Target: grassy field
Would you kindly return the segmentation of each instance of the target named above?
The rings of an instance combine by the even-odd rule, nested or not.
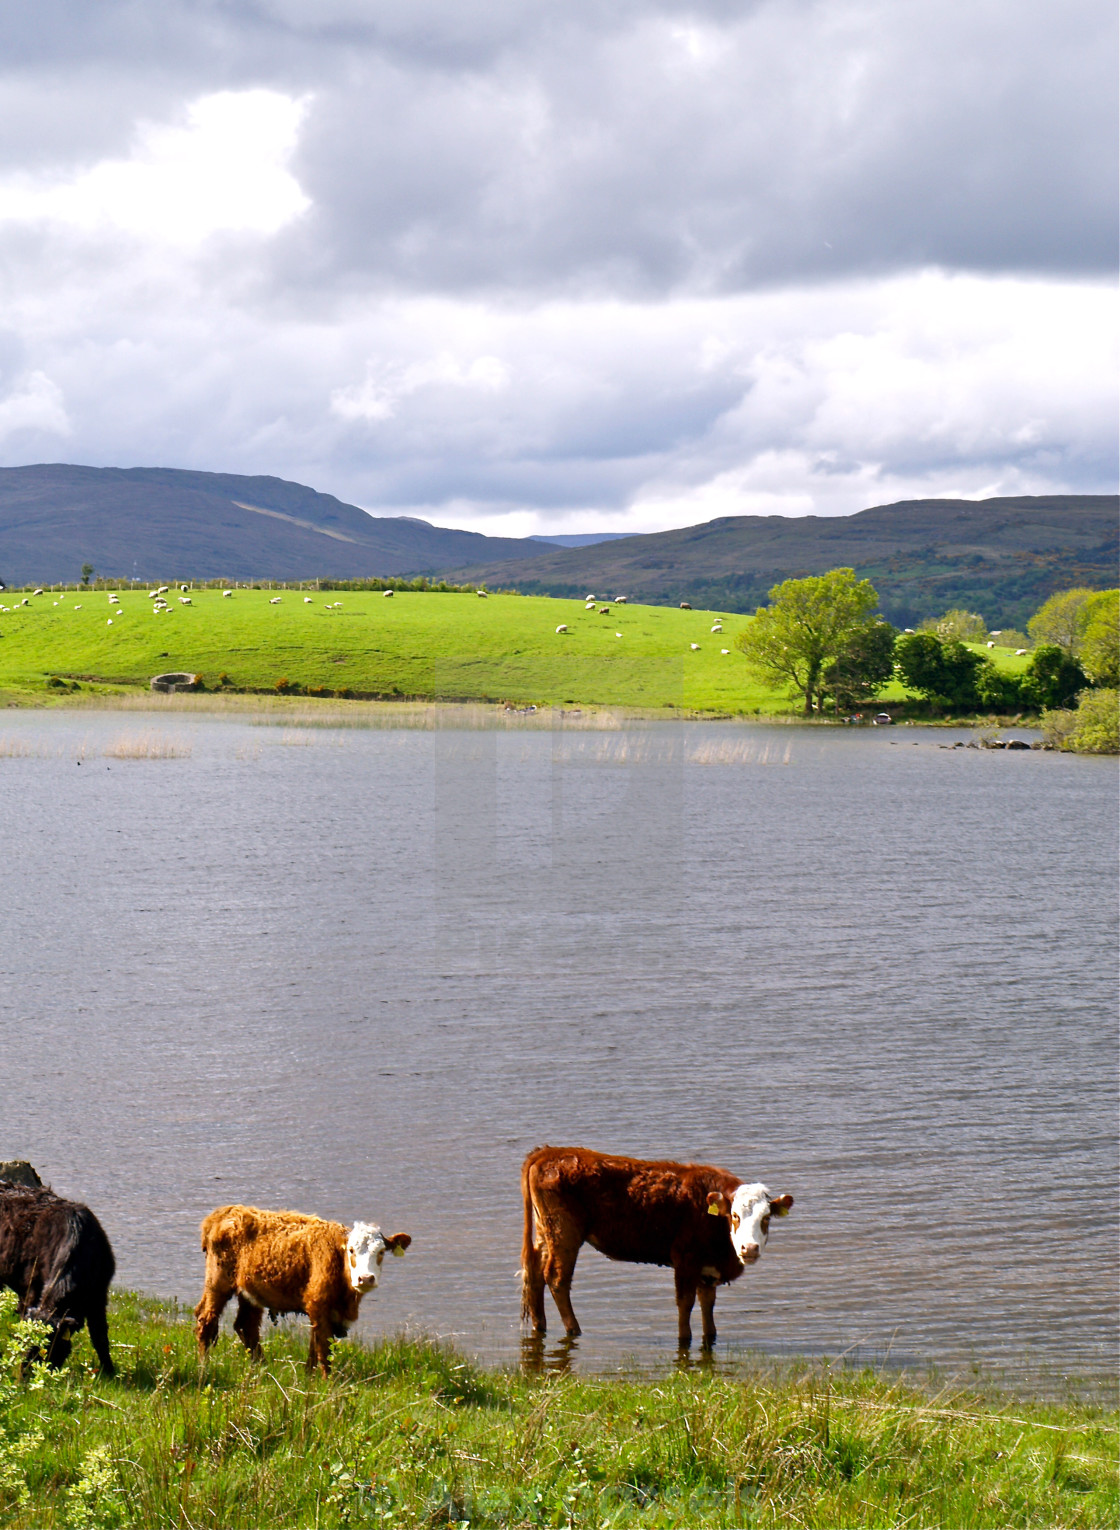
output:
[[[800,710],[786,695],[753,681],[733,641],[749,618],[724,615],[722,634],[710,631],[719,613],[611,603],[608,615],[585,610],[584,603],[535,597],[398,592],[388,599],[379,592],[306,592],[239,589],[228,599],[215,590],[192,591],[186,606],[172,589],[169,610],[155,616],[146,591],[122,590],[113,605],[104,590],[34,596],[0,595],[0,689],[15,698],[42,697],[52,678],[102,687],[144,687],[160,671],[200,672],[207,686],[273,691],[281,680],[308,693],[569,705],[576,704],[771,715]],[[1026,661],[996,649],[1001,666],[1020,669]],[[901,699],[897,685],[884,693],[886,699]]]
[[[1117,1415],[1093,1407],[939,1391],[868,1372],[832,1371],[821,1363],[774,1367],[761,1360],[747,1379],[721,1375],[695,1362],[659,1381],[588,1380],[557,1373],[486,1372],[439,1344],[397,1338],[371,1347],[337,1345],[331,1381],[305,1376],[307,1325],[283,1327],[266,1338],[264,1365],[254,1366],[227,1332],[204,1367],[197,1361],[188,1312],[121,1292],[110,1306],[110,1331],[120,1375],[109,1382],[94,1378],[84,1334],[64,1371],[50,1380],[14,1381],[14,1345],[8,1343],[0,1383],[0,1521],[14,1530],[59,1526],[219,1527],[223,1530],[350,1526],[899,1526],[1000,1527],[1111,1526],[1117,1524]]]

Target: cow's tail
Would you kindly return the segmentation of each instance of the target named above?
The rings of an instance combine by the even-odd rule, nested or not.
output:
[[[524,1217],[521,1270],[521,1324],[530,1324],[533,1317],[530,1299],[531,1284],[540,1282],[539,1260],[540,1256],[534,1241],[534,1212],[530,1181],[533,1157],[530,1153],[522,1166],[521,1181],[524,1209]]]

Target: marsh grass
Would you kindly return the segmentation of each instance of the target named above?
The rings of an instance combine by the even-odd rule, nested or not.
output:
[[[194,750],[190,740],[180,737],[172,737],[150,729],[136,734],[123,734],[109,743],[103,750],[104,757],[122,760],[160,760],[189,758]]]
[[[119,1376],[110,1382],[93,1377],[84,1335],[61,1377],[38,1392],[23,1387],[9,1405],[9,1436],[31,1439],[19,1461],[26,1497],[8,1491],[0,1517],[13,1530],[68,1525],[165,1527],[432,1526],[1111,1526],[1117,1522],[1116,1415],[1096,1408],[923,1389],[901,1377],[760,1362],[757,1374],[734,1378],[697,1365],[657,1380],[582,1379],[570,1374],[487,1372],[443,1344],[399,1336],[372,1346],[338,1345],[331,1381],[306,1376],[307,1325],[284,1325],[266,1337],[264,1363],[254,1366],[226,1332],[205,1366],[198,1363],[187,1311],[121,1292],[111,1303],[110,1329]]]

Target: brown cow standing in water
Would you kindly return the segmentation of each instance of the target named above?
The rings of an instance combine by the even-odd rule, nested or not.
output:
[[[571,1303],[570,1289],[578,1253],[585,1242],[614,1260],[672,1266],[675,1275],[679,1344],[691,1344],[691,1311],[699,1295],[705,1346],[717,1338],[713,1314],[717,1286],[736,1280],[748,1263],[756,1262],[767,1238],[771,1216],[784,1216],[793,1204],[792,1195],[773,1196],[762,1183],[747,1184],[717,1167],[605,1155],[586,1148],[541,1146],[530,1153],[522,1166],[524,1229],[522,1257],[522,1316],[539,1336],[546,1332],[544,1289],[549,1286],[569,1338],[581,1334]]]
[[[269,1211],[243,1205],[230,1205],[216,1209],[201,1223],[201,1245],[206,1257],[205,1287],[195,1311],[197,1339],[203,1357],[217,1338],[221,1313],[235,1293],[239,1301],[234,1330],[255,1359],[260,1357],[260,1330],[263,1314],[302,1312],[310,1318],[312,1331],[307,1368],[329,1373],[331,1339],[344,1337],[357,1318],[362,1295],[377,1286],[385,1252],[403,1255],[412,1240],[406,1232],[385,1237],[376,1224],[359,1222],[349,1229],[341,1224],[289,1211]]]

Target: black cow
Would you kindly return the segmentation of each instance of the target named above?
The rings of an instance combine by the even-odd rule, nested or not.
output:
[[[61,1198],[48,1188],[32,1188],[0,1182],[0,1283],[18,1294],[20,1315],[46,1322],[52,1330],[46,1357],[52,1368],[62,1366],[71,1351],[73,1335],[86,1324],[104,1376],[115,1374],[110,1355],[107,1322],[108,1288],[115,1272],[115,1260],[109,1240],[94,1214],[84,1205]]]

